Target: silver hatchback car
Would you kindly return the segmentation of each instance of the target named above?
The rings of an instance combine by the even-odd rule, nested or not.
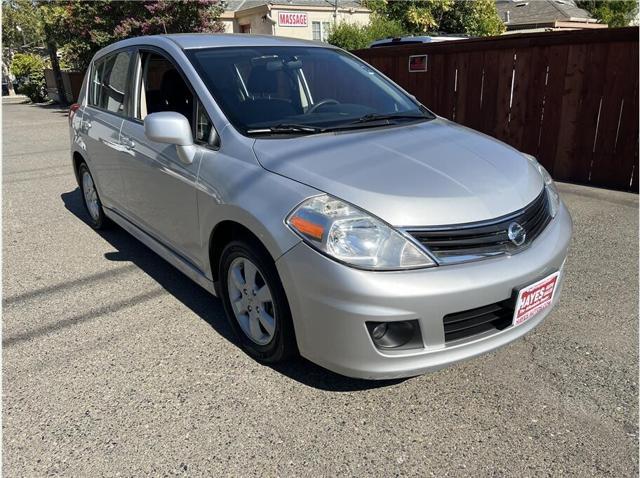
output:
[[[548,173],[536,160],[500,142],[434,115],[414,98],[375,69],[350,54],[328,45],[275,37],[185,34],[134,38],[111,45],[96,54],[87,73],[78,104],[70,108],[71,159],[93,228],[102,228],[112,220],[219,299],[245,351],[258,360],[271,363],[299,354],[320,365],[347,376],[376,379],[417,375],[495,349],[527,333],[546,317],[559,298],[573,223]]]

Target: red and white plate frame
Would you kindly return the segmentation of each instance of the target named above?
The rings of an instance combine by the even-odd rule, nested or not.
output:
[[[557,271],[534,283],[519,290],[513,317],[512,325],[517,326],[522,324],[545,309],[551,306],[558,286],[560,271]]]

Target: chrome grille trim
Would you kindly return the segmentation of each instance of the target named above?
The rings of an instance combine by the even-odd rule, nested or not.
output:
[[[507,254],[515,254],[527,248],[540,234],[546,227],[551,220],[546,188],[527,206],[513,213],[497,218],[486,221],[453,225],[418,228],[402,228],[402,232],[411,238],[424,249],[441,265],[448,265],[484,259]],[[518,247],[508,238],[508,227],[515,221],[526,229],[526,237],[524,243]]]

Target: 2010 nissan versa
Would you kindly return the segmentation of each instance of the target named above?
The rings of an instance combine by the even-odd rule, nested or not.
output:
[[[536,160],[496,140],[436,116],[380,72],[344,51],[322,44],[275,37],[185,34],[134,38],[110,45],[96,54],[87,73],[78,103],[70,109],[70,129],[73,166],[93,228],[99,229],[114,221],[204,288],[221,298],[230,323],[247,353],[263,362],[278,362],[298,353],[321,366],[348,376],[375,379],[417,375],[495,349],[527,333],[547,316],[560,294],[573,223],[548,173]]]

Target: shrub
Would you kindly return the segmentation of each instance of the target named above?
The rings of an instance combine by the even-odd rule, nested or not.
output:
[[[11,65],[11,72],[16,78],[16,92],[27,96],[32,102],[42,102],[47,100],[47,96],[46,83],[44,73],[44,69],[48,67],[48,61],[38,55],[30,53],[16,53],[13,58]]]
[[[369,38],[365,30],[365,28],[357,25],[343,22],[331,29],[328,39],[328,43],[347,50],[354,50],[368,47],[369,42]]]
[[[370,43],[376,40],[392,37],[398,37],[408,34],[400,22],[379,16],[372,16],[370,24],[361,26],[347,23],[342,23],[333,28],[327,41],[331,44],[347,50],[351,50],[367,48]]]
[[[389,19],[373,15],[371,22],[366,29],[371,42],[387,38],[391,38],[407,36],[409,34],[399,21]]]

